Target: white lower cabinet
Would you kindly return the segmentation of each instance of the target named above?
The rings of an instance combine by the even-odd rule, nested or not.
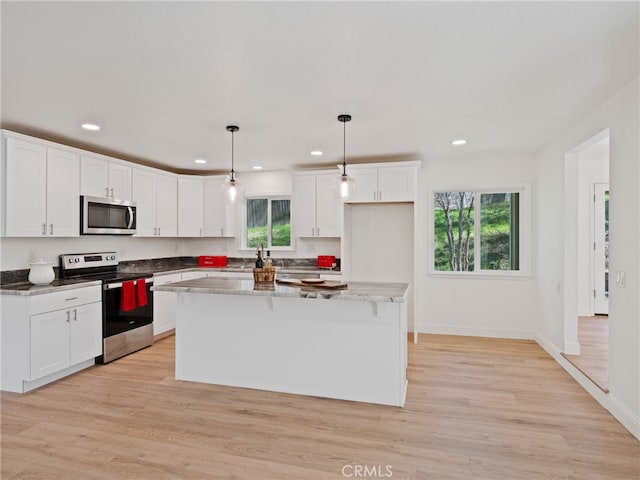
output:
[[[1,390],[22,393],[63,377],[94,364],[96,357],[102,355],[102,317],[101,286],[97,285],[47,294],[28,296],[2,295],[2,365]]]
[[[154,292],[153,296],[154,308],[153,333],[156,335],[166,332],[175,328],[176,308],[176,295],[172,292]],[[158,286],[164,284],[178,282],[182,280],[182,273],[171,273],[167,274],[154,275],[154,286]]]

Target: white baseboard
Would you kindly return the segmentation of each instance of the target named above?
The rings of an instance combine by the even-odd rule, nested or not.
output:
[[[428,334],[452,335],[465,336],[471,336],[497,338],[512,339],[518,339],[533,340],[535,336],[533,331],[525,330],[514,330],[492,329],[469,327],[461,327],[446,325],[431,324],[429,325],[418,325],[418,332]]]
[[[640,417],[619,401],[612,392],[605,393],[590,380],[572,364],[568,360],[562,356],[560,351],[554,344],[538,333],[536,333],[535,340],[553,359],[577,381],[599,404],[608,411],[635,437],[640,441]]]

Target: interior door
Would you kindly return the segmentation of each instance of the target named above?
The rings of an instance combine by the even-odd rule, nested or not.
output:
[[[594,186],[594,259],[593,263],[594,267],[594,313],[608,315],[609,281],[609,259],[608,254],[609,232],[609,185],[606,183],[596,183]]]

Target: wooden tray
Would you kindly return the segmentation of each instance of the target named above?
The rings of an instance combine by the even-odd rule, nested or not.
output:
[[[297,287],[301,287],[311,289],[327,289],[334,290],[347,289],[349,284],[343,282],[327,280],[322,283],[318,283],[310,284],[304,283],[300,280],[296,279],[276,279],[276,284]]]

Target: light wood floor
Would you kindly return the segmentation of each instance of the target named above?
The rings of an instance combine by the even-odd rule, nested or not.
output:
[[[578,340],[580,344],[580,355],[564,355],[571,363],[583,373],[604,392],[608,392],[608,365],[609,361],[608,356],[609,349],[608,330],[608,316],[596,316],[592,317],[578,317]]]
[[[421,335],[419,345],[409,344],[410,357],[408,398],[405,409],[177,381],[173,379],[174,337],[163,338],[152,347],[104,366],[98,366],[25,395],[2,393],[1,477],[5,480],[32,479],[56,480],[143,479],[334,479],[355,478],[356,466],[390,479],[566,480],[617,479],[639,480],[640,474],[640,443],[578,385],[535,342],[461,337]]]

